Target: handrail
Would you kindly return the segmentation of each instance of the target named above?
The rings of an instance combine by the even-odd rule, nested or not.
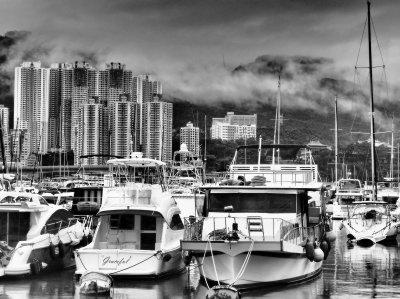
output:
[[[269,239],[273,240],[280,241],[287,232],[293,228],[294,224],[281,218],[265,218],[248,216],[250,217],[188,217],[184,218],[184,240],[192,240],[199,241],[207,239],[220,240],[226,239],[228,235],[234,232],[238,233],[243,236],[249,239],[259,238],[263,240]],[[259,220],[259,225],[253,222],[253,224],[258,228],[254,230],[251,229],[251,221]],[[238,224],[238,230],[234,231],[231,226],[234,222]],[[205,222],[208,222],[208,231],[204,232],[203,230]],[[203,237],[203,233],[207,233],[207,236]]]

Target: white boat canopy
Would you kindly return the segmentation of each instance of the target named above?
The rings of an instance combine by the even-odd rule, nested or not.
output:
[[[125,165],[123,166],[140,167],[157,167],[167,165],[163,162],[158,160],[147,158],[142,158],[143,154],[140,152],[132,152],[130,158],[122,158],[112,159],[107,161],[107,164],[115,166],[120,166]]]

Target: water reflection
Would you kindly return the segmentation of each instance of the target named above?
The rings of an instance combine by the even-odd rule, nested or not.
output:
[[[338,221],[334,227],[337,232],[337,238],[336,243],[324,265],[322,274],[314,279],[303,283],[282,287],[261,289],[243,294],[242,298],[339,298],[389,298],[400,297],[400,251],[398,245],[392,246],[375,245],[369,248],[360,247],[356,245],[352,248],[348,248],[344,231],[338,230]],[[188,273],[161,280],[117,280],[113,289],[112,298],[125,299],[136,298],[145,299],[162,298],[173,299],[177,298],[196,299],[204,299],[207,289],[203,284],[199,283],[199,273],[195,269]],[[84,298],[79,293],[79,287],[74,278],[73,270],[60,273],[22,279],[7,281],[0,280],[0,298],[22,298]]]

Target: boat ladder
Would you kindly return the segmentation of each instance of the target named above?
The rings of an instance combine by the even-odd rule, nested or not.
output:
[[[247,225],[250,239],[251,237],[251,232],[255,233],[256,232],[262,232],[263,241],[265,241],[264,230],[263,225],[263,221],[261,217],[259,216],[250,216],[252,217],[247,217]]]

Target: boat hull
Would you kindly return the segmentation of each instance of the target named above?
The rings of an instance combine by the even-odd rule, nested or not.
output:
[[[192,248],[191,253],[195,256],[202,279],[212,284],[219,284],[232,285],[237,288],[242,289],[255,288],[253,287],[285,284],[302,281],[313,277],[319,274],[322,268],[322,261],[318,262],[310,261],[303,252],[303,248],[300,250],[279,251],[278,248],[272,249],[276,244],[270,244],[271,250],[260,250],[262,246],[265,248],[266,243],[261,242],[255,245],[249,255],[248,261],[246,266],[246,259],[249,251],[237,250],[233,247],[239,247],[243,248],[243,244],[224,244],[227,248],[226,252],[220,251],[222,244],[212,244],[213,251],[206,248],[197,250],[193,250],[195,246],[185,246],[183,241],[183,249]],[[239,275],[242,269],[243,274]],[[248,243],[245,247],[249,248]]]
[[[88,271],[94,271],[110,275],[114,277],[119,276],[127,276],[148,278],[164,276],[180,272],[185,269],[180,248],[162,252],[158,251],[144,250],[114,249],[98,249],[84,248],[75,252],[76,266],[76,275],[81,275]]]
[[[383,224],[371,225],[366,229],[362,230],[362,225],[361,228],[352,227],[358,223],[351,225],[346,221],[343,222],[343,227],[349,239],[354,240],[358,244],[362,246],[371,246],[375,243],[381,243],[390,242],[396,239],[399,229],[400,223],[393,223],[389,226]]]

